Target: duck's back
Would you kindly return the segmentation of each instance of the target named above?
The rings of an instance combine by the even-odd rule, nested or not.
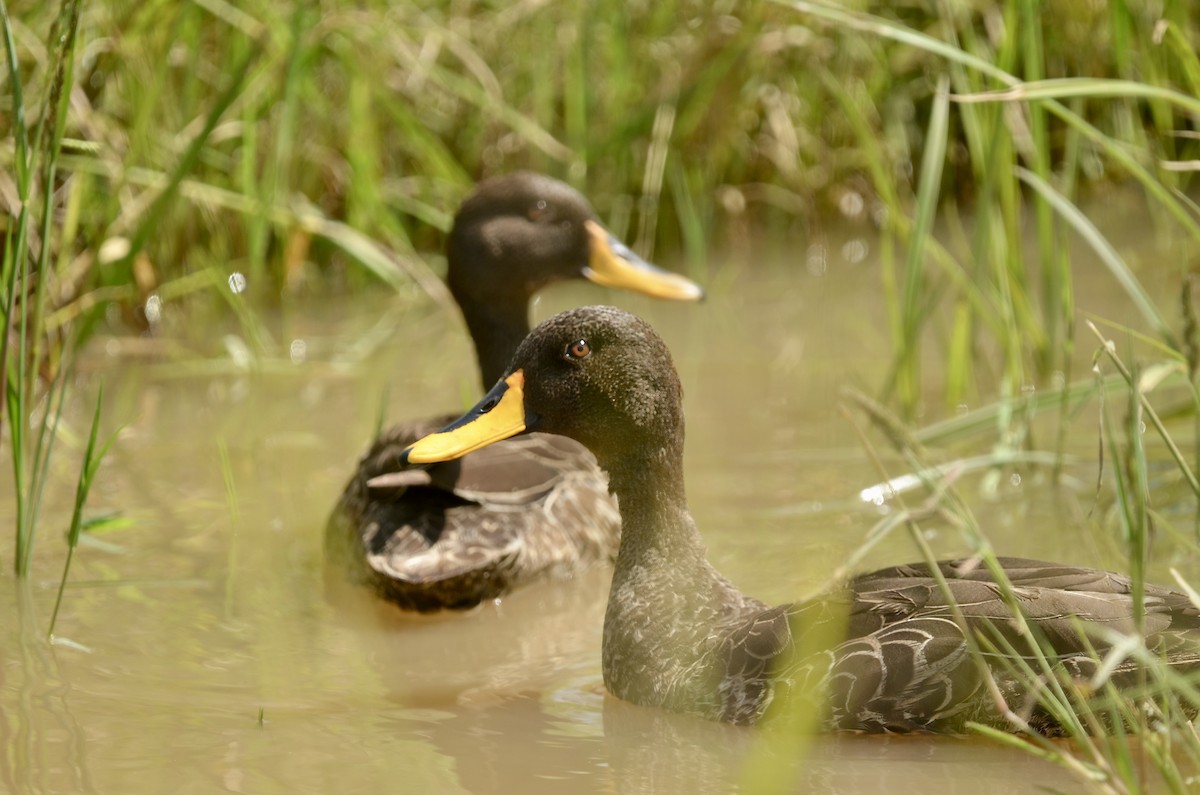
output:
[[[422,468],[398,466],[398,453],[414,441],[442,427],[451,417],[398,425],[380,436],[365,455],[342,495],[326,529],[327,559],[402,608],[425,612],[444,608],[463,609],[497,597],[520,584],[546,577],[567,576],[586,566],[614,557],[619,541],[620,520],[605,479],[588,450],[568,438],[535,433],[489,446],[457,461]]]
[[[822,655],[818,666],[811,658],[800,676],[820,669],[829,698],[828,727],[836,730],[958,732],[968,720],[1011,729],[994,704],[978,662],[972,658],[960,626],[930,568],[923,563],[878,570],[855,578],[840,596],[848,621],[845,641]],[[1129,635],[1135,631],[1131,579],[1108,572],[1016,558],[1000,558],[1000,562],[1012,586],[1012,596],[1045,655],[1072,678],[1083,681],[1097,673],[1097,657],[1112,647],[1106,629]],[[1052,716],[1031,702],[1021,662],[1037,667],[1037,654],[1014,621],[1002,588],[984,566],[944,560],[937,565],[965,621],[982,648],[987,667],[1009,705],[1015,710],[1025,710],[1031,726],[1050,735],[1062,731]],[[1164,657],[1176,670],[1200,670],[1200,613],[1185,595],[1158,586],[1146,585],[1144,631],[1147,647]],[[1122,660],[1108,674],[1118,687],[1133,685],[1139,668],[1132,660]]]
[[[998,560],[1012,588],[1012,595],[1029,625],[1042,636],[1050,649],[1062,656],[1084,651],[1078,629],[1080,622],[1091,630],[1107,629],[1127,634],[1137,631],[1133,618],[1133,585],[1130,577],[1112,572],[1007,556]],[[867,634],[888,624],[923,616],[950,616],[949,606],[928,564],[920,563],[882,569],[856,578],[850,585],[855,597],[851,635]],[[967,622],[987,622],[1010,643],[1024,642],[1012,619],[1001,587],[983,563],[952,560],[938,562],[938,568]],[[1151,583],[1144,586],[1144,620],[1142,629],[1149,648],[1169,652],[1184,643],[1200,640],[1200,613],[1186,595]]]

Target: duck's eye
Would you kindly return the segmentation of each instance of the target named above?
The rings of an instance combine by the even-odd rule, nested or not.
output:
[[[580,360],[589,356],[591,352],[591,347],[587,340],[581,339],[570,344],[566,350],[566,357],[569,360]]]

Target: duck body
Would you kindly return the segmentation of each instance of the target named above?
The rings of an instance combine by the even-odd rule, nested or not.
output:
[[[740,594],[713,570],[692,578],[710,593],[707,606],[680,605],[663,592],[661,572],[650,568],[615,578],[605,626],[604,667],[606,686],[614,695],[636,703],[738,724],[760,723],[780,692],[804,709],[821,710],[824,730],[876,733],[963,733],[969,722],[1011,729],[987,689],[984,674],[969,652],[966,640],[927,564],[910,564],[858,575],[838,589],[805,602],[771,607]],[[1088,681],[1098,669],[1090,647],[1103,655],[1109,644],[1080,628],[1103,626],[1125,634],[1134,633],[1130,579],[1113,573],[1034,560],[998,558],[1024,616],[1062,673],[1077,681]],[[939,568],[972,634],[980,638],[1002,637],[1030,663],[1035,659],[1028,638],[1016,630],[1000,585],[976,560],[939,561]],[[1200,616],[1185,595],[1151,585],[1146,590],[1146,644],[1181,670],[1200,670]],[[1013,657],[989,655],[988,669],[1006,703],[1034,729],[1048,736],[1064,731],[1052,714],[1038,704],[1012,668]],[[1135,684],[1137,665],[1124,661],[1111,674],[1118,687]],[[660,615],[648,622],[634,594],[654,600]],[[650,666],[627,650],[636,648],[656,662]],[[640,581],[648,574],[660,580],[650,587]],[[830,631],[845,639],[827,645]]]
[[[995,575],[978,561],[940,561],[937,568],[964,620],[958,623],[932,569],[923,564],[897,566],[861,575],[814,599],[772,607],[742,593],[707,562],[703,543],[687,507],[682,471],[684,429],[679,381],[665,345],[642,320],[612,307],[588,307],[562,313],[538,326],[520,346],[504,378],[465,416],[403,452],[406,461],[443,461],[495,437],[498,422],[513,434],[511,420],[492,419],[520,414],[521,428],[566,435],[589,447],[606,473],[621,510],[621,538],[604,622],[602,664],[605,686],[615,696],[639,704],[743,725],[761,722],[781,695],[811,701],[828,731],[960,733],[969,720],[1010,730],[1013,726],[986,685],[989,674],[1007,705],[1037,731],[1054,735],[1062,730],[1014,668],[1033,659],[1033,644],[1053,658],[1058,672],[1077,679],[1091,676],[1113,638],[1094,630],[1136,633],[1132,588],[1127,577],[1102,571],[1017,558],[998,560],[1029,633],[1021,632]],[[1146,644],[1178,670],[1200,672],[1200,613],[1184,594],[1147,585],[1142,633]],[[1140,669],[1126,658],[1110,674],[1118,686],[1136,682]],[[984,649],[1001,649],[973,657],[964,631]]]
[[[448,417],[394,427],[376,439],[340,498],[327,533],[328,556],[337,559],[336,570],[353,573],[381,597],[408,611],[430,612],[442,609],[467,609],[539,577],[568,577],[586,567],[615,558],[621,519],[592,454],[571,440],[546,434],[533,434],[490,447],[457,461],[424,469],[396,470],[399,451],[453,419]]]
[[[372,442],[342,493],[326,526],[327,571],[369,588],[405,610],[467,609],[539,578],[571,575],[582,568],[615,557],[620,529],[619,513],[594,456],[577,441],[540,434],[504,441],[456,461],[415,468],[400,463],[403,448],[444,424],[450,418],[434,418],[395,425]],[[562,279],[581,278],[675,300],[697,300],[704,294],[693,282],[645,263],[604,230],[581,195],[561,182],[526,171],[483,182],[461,205],[449,237],[447,282],[476,345],[480,373],[488,384],[502,373],[513,351],[528,332],[528,302],[539,288]]]

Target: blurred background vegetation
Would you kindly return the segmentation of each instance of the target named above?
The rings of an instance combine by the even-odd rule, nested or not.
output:
[[[989,283],[1029,325],[1014,361],[1047,373],[1062,333],[1054,234],[1045,206],[1023,207],[1020,165],[1072,200],[1144,174],[1171,197],[1186,189],[1200,148],[1200,111],[1162,93],[1135,96],[1099,82],[1077,94],[1053,89],[1039,101],[952,104],[942,130],[930,130],[939,78],[958,96],[1063,77],[1129,80],[1146,90],[1200,97],[1200,9],[1187,0],[1144,2],[946,0],[938,3],[854,3],[834,9],[789,2],[363,2],[7,0],[6,25],[29,131],[52,109],[59,41],[78,15],[62,143],[53,184],[33,187],[53,192],[46,316],[50,334],[116,305],[121,323],[142,329],[171,318],[180,300],[242,273],[249,297],[261,304],[387,285],[433,289],[443,234],[459,198],[481,177],[518,168],[541,170],[573,183],[592,199],[602,217],[639,250],[704,275],[713,250],[748,266],[773,246],[783,251],[833,218],[872,225],[894,238],[899,268],[919,226],[918,181],[924,161],[938,159],[936,205],[974,215],[965,252],[951,252],[954,291]],[[11,232],[18,209],[14,74],[0,69],[0,221]],[[987,292],[960,299],[976,327],[1004,322]],[[1022,263],[1022,235],[1040,235],[1042,262]],[[905,276],[891,275],[902,314]]]

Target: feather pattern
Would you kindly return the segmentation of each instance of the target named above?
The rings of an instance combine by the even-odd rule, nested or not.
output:
[[[454,462],[423,468],[402,466],[398,455],[407,445],[447,423],[450,417],[400,424],[376,438],[347,484],[326,526],[326,557],[330,568],[407,610],[465,609],[539,578],[566,576],[615,555],[621,526],[616,507],[593,455],[577,442],[542,434],[500,443]],[[642,261],[601,228],[585,198],[569,186],[541,175],[519,172],[482,183],[461,205],[449,237],[447,282],[474,341],[484,387],[496,381],[528,329],[527,308],[534,291],[563,279],[604,277],[603,283],[679,300],[697,300],[703,292],[692,282]]]
[[[1051,656],[1055,672],[1077,680],[1092,676],[1113,638],[1141,633],[1143,642],[1176,670],[1200,673],[1200,612],[1185,595],[1157,586],[1145,587],[1142,625],[1135,623],[1132,581],[1121,574],[1020,558],[1000,558],[999,565],[1011,585],[1012,603],[992,572],[977,561],[940,561],[936,570],[945,581],[948,595],[925,564],[902,565],[862,574],[811,600],[772,607],[742,593],[707,562],[701,538],[687,507],[682,471],[684,428],[679,380],[665,345],[643,320],[611,307],[588,307],[559,314],[538,326],[518,348],[509,371],[522,373],[524,416],[538,418],[534,428],[579,440],[594,453],[621,508],[621,539],[604,622],[602,664],[606,687],[617,697],[639,704],[744,725],[762,720],[781,696],[810,702],[827,730],[870,732],[959,732],[971,721],[1012,729],[986,684],[990,674],[1006,702],[1025,712],[1028,725],[1047,734],[1062,732],[1051,711],[1040,703],[1040,685],[1018,672],[1039,650]],[[1118,687],[1137,683],[1140,668],[1126,659],[1109,673]],[[563,351],[582,342],[585,357],[563,356]],[[1026,634],[1012,612],[1015,606],[1029,630]],[[979,658],[969,648],[975,640],[985,653]]]
[[[341,496],[327,535],[327,556],[338,561],[336,566],[403,608],[424,612],[445,608],[463,609],[500,596],[516,585],[542,577],[567,577],[583,568],[614,557],[619,538],[620,517],[593,456],[582,446],[561,437],[537,434],[494,445],[458,461],[419,470],[398,470],[397,455],[405,446],[446,423],[440,421],[396,427],[375,442]],[[393,476],[419,472],[421,477],[411,484]]]

